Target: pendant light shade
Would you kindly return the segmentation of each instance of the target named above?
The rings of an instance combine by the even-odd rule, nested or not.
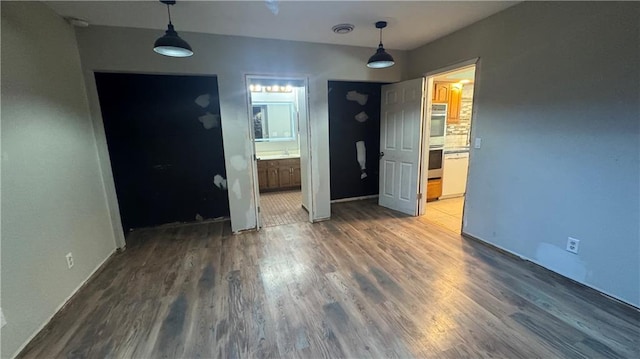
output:
[[[382,29],[386,27],[387,22],[383,21],[378,21],[380,22],[376,22],[376,28],[380,29],[380,42],[377,50],[375,54],[368,59],[367,67],[372,68],[387,68],[393,66],[395,62],[392,56],[386,52],[383,46],[382,41]]]
[[[174,5],[176,1],[159,0],[163,3],[167,5],[169,20],[169,24],[164,36],[157,39],[154,44],[154,51],[159,54],[171,57],[188,57],[194,55],[191,46],[186,41],[179,37],[171,22],[171,17],[169,7],[169,5]]]
[[[154,52],[167,56],[174,57],[188,57],[193,55],[192,49],[186,41],[179,37],[172,24],[169,24],[165,35],[157,39],[154,44]]]

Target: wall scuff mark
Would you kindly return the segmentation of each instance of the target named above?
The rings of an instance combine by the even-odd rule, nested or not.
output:
[[[365,142],[363,141],[358,141],[354,144],[356,145],[357,160],[360,166],[361,172],[360,179],[364,179],[367,177],[366,168],[366,149]]]
[[[220,115],[210,114],[212,113],[208,112],[204,115],[199,117],[198,119],[202,124],[205,129],[210,130],[208,129],[216,128],[220,126]]]
[[[223,190],[227,190],[227,180],[220,175],[218,174],[216,174],[213,181],[215,186],[220,189]]]
[[[247,167],[247,163],[246,159],[242,156],[238,155],[235,155],[231,157],[231,164],[234,169],[238,171],[241,171],[246,169]]]
[[[209,107],[211,96],[210,94],[204,94],[199,96],[193,101],[196,103],[196,104],[203,108]]]
[[[368,95],[366,94],[362,94],[354,90],[347,92],[346,98],[347,100],[356,102],[362,106],[366,105],[366,104],[368,100]]]
[[[242,197],[242,193],[239,181],[240,180],[236,179],[232,187],[232,191],[235,195],[236,199],[241,199]]]
[[[355,120],[361,123],[365,122],[369,118],[365,111],[363,111],[355,115]]]

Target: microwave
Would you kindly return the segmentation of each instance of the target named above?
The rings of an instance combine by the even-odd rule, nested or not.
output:
[[[430,122],[430,146],[444,146],[444,141],[446,133],[447,111],[447,104],[432,104]]]

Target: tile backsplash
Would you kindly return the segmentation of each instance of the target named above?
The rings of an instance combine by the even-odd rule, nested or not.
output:
[[[462,89],[462,94],[460,114],[459,122],[454,124],[448,124],[445,140],[445,147],[462,147],[469,146],[470,131],[472,111],[473,89],[473,84],[465,84]]]

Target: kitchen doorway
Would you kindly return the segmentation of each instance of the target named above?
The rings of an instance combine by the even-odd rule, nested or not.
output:
[[[428,165],[427,177],[422,182],[426,182],[426,201],[420,211],[426,219],[448,230],[458,233],[463,231],[463,216],[468,175],[473,107],[473,99],[476,67],[475,63],[438,71],[427,76],[427,82],[429,98],[427,100],[430,134],[424,137],[423,151],[428,150],[428,155],[422,154],[428,158]]]
[[[307,100],[307,79],[257,76],[246,76],[249,107],[248,111],[254,151],[254,187],[257,223],[257,228],[311,221],[310,175]]]

